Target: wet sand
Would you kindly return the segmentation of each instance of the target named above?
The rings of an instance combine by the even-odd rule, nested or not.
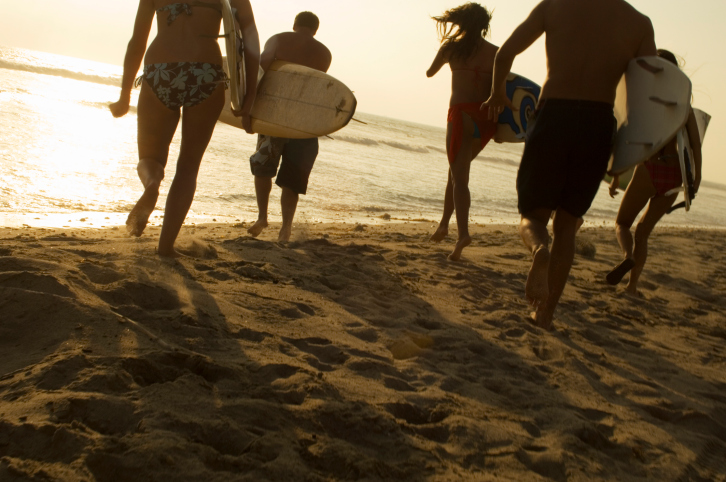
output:
[[[129,238],[123,229],[0,229],[0,480],[121,481],[156,480],[194,481],[265,480],[284,481],[373,480],[449,481],[726,480],[726,230],[656,229],[651,239],[651,257],[641,278],[642,298],[605,284],[605,274],[620,261],[613,230],[585,227],[579,235],[578,255],[556,317],[554,333],[531,326],[523,289],[530,261],[514,226],[471,226],[473,242],[458,263],[446,261],[455,241],[455,229],[441,245],[427,242],[437,223],[396,223],[373,226],[337,224],[296,225],[291,244],[274,243],[280,225],[274,223],[257,239],[246,237],[246,226],[216,225],[184,227],[179,246],[195,258],[164,262],[155,255],[159,229],[153,226],[139,239]]]

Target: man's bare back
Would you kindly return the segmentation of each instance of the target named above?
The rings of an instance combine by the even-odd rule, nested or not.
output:
[[[543,86],[542,98],[578,99],[614,103],[617,85],[632,58],[647,55],[655,55],[655,45],[653,39],[653,30],[650,20],[623,0],[548,0],[542,3],[545,8],[543,13],[548,65],[548,76]]]
[[[614,103],[616,88],[630,60],[636,57],[656,54],[653,28],[649,19],[623,0],[543,0],[500,48],[496,60],[492,94],[486,104],[490,109],[490,115],[494,118],[506,107],[511,105],[505,94],[505,82],[515,57],[529,47],[545,33],[548,71],[540,99],[571,99]]]
[[[279,60],[291,62],[325,72],[329,69],[332,61],[332,54],[326,46],[314,38],[318,27],[318,18],[306,11],[297,16],[291,32],[285,32],[274,35],[266,42],[261,58],[261,66],[265,71],[274,60]]]

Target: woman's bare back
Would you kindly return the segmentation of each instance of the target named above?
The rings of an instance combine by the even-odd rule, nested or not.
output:
[[[452,93],[450,105],[475,102],[482,102],[488,98],[491,90],[494,61],[498,47],[481,38],[480,43],[472,56],[467,59],[449,58],[449,63],[452,73]]]

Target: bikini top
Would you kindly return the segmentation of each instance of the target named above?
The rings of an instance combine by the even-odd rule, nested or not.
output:
[[[455,69],[451,68],[452,72],[463,71],[474,72],[475,74],[475,80],[479,80],[481,75],[482,77],[486,75],[487,76],[491,76],[492,72],[489,71],[484,69],[479,69],[463,68]]]
[[[169,15],[167,19],[167,25],[171,25],[176,18],[184,12],[188,15],[192,15],[192,6],[197,7],[202,7],[215,9],[221,13],[221,6],[218,4],[195,0],[190,3],[175,3],[164,6],[156,11],[159,14],[165,11],[169,11]]]

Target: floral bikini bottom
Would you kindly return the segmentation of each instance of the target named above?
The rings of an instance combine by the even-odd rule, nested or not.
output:
[[[135,86],[139,87],[144,79],[148,85],[159,99],[169,110],[177,110],[183,107],[192,107],[202,102],[210,97],[220,83],[227,85],[228,78],[222,66],[214,64],[198,62],[175,62],[169,63],[148,64],[144,67],[143,74],[136,79]]]

